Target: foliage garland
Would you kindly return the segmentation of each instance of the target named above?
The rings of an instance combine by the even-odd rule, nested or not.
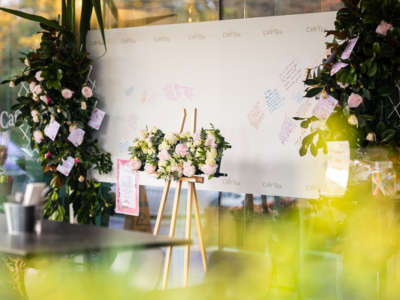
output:
[[[325,154],[327,150],[326,141],[333,141],[348,140],[351,148],[365,148],[382,147],[387,150],[389,157],[395,161],[395,168],[400,171],[398,161],[400,145],[400,132],[398,120],[388,121],[385,114],[389,100],[393,100],[397,93],[396,83],[400,78],[400,3],[396,0],[364,0],[360,4],[360,0],[342,0],[344,7],[337,12],[334,30],[327,31],[327,36],[334,35],[333,41],[326,45],[329,54],[319,66],[307,70],[305,85],[309,86],[306,90],[306,97],[326,98],[329,94],[339,102],[334,111],[328,119],[325,124],[319,124],[318,128],[303,138],[301,147],[299,151],[301,156],[305,156],[309,149],[313,156],[318,155],[318,149],[322,149]],[[349,59],[340,59],[350,40],[359,37]],[[308,128],[310,124],[319,119],[314,116],[310,118],[293,118],[301,121],[301,128]],[[331,77],[330,73],[333,65],[339,61],[349,64]]]
[[[75,215],[79,223],[94,223],[96,216],[111,212],[113,203],[102,196],[100,192],[100,184],[86,174],[93,166],[100,174],[107,173],[112,169],[111,155],[99,149],[97,139],[93,139],[94,129],[87,125],[98,99],[94,97],[90,88],[86,86],[89,72],[89,67],[92,62],[88,57],[89,53],[79,50],[76,45],[74,32],[41,23],[42,32],[40,47],[34,51],[24,54],[20,59],[26,66],[21,75],[14,76],[2,83],[9,83],[11,87],[25,82],[29,84],[30,90],[26,96],[21,96],[16,99],[18,103],[11,108],[20,112],[17,118],[16,126],[20,126],[25,120],[31,129],[32,140],[31,149],[38,149],[44,172],[52,171],[53,178],[51,182],[52,192],[50,198],[45,204],[45,213],[53,220],[62,221],[67,219],[64,208],[58,201],[58,192],[65,184],[73,190],[68,199],[73,205]],[[68,139],[70,132],[75,127],[83,129],[85,133],[81,144],[76,147]],[[68,177],[60,173],[56,169],[69,157],[73,157],[75,163]],[[46,127],[53,121],[57,121],[60,125],[57,136],[54,141],[45,135]]]

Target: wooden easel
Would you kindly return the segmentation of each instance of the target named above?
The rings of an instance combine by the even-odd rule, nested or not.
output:
[[[174,237],[178,212],[179,203],[181,190],[183,181],[189,182],[188,183],[186,217],[185,239],[190,239],[191,235],[191,226],[192,204],[193,206],[200,247],[204,271],[205,273],[207,269],[207,259],[202,230],[200,214],[196,190],[195,183],[204,183],[204,178],[199,176],[195,176],[191,177],[182,177],[177,180],[172,213],[169,235],[169,237]],[[166,181],[162,195],[153,235],[157,235],[158,236],[171,182],[172,181]],[[185,245],[184,262],[183,287],[187,287],[189,278],[190,250],[190,245]],[[167,250],[163,275],[162,289],[166,289],[168,284],[168,279],[172,253],[172,245]],[[178,131],[179,136],[182,133],[186,118],[186,110],[183,109],[181,120]],[[196,127],[197,109],[194,108],[192,120],[192,136],[196,131]],[[158,176],[157,174],[152,176]]]

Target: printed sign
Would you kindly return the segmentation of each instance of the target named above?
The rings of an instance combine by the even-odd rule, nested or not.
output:
[[[84,134],[85,134],[85,131],[81,129],[76,126],[74,126],[71,132],[68,137],[68,140],[72,143],[77,147],[78,146],[82,143]]]
[[[105,112],[99,109],[95,108],[92,113],[91,117],[88,123],[89,126],[97,130],[98,130],[104,118],[105,114]]]
[[[58,171],[66,176],[68,176],[73,167],[75,162],[74,158],[70,157],[68,157],[67,160],[62,159],[63,164],[61,166],[61,164],[57,166],[57,171]]]
[[[324,195],[337,196],[341,196],[345,194],[346,189],[349,175],[350,157],[350,149],[348,141],[343,141],[339,142],[327,142],[328,152],[328,164],[324,186],[321,194]]]
[[[331,113],[332,113],[338,102],[339,101],[329,95],[328,98],[319,98],[317,105],[313,108],[312,114],[318,118],[320,120],[324,122],[328,119]]]
[[[117,191],[116,200],[116,213],[120,213],[125,214],[139,216],[139,172],[132,171],[129,166],[129,160],[123,160],[117,159],[117,180],[116,187]]]
[[[54,141],[56,136],[57,136],[60,126],[60,124],[56,121],[54,120],[50,122],[50,124],[46,126],[44,130],[44,134],[49,137],[52,141]]]

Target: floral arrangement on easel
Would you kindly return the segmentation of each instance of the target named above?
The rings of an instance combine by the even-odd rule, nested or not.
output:
[[[221,135],[219,129],[215,129],[211,123],[212,128],[208,130],[202,129],[192,135],[187,131],[182,132],[179,136],[177,133],[171,132],[165,134],[159,129],[153,126],[150,130],[147,128],[140,131],[137,138],[134,141],[133,146],[128,149],[131,156],[129,166],[134,171],[143,170],[149,174],[158,173],[158,179],[173,180],[178,180],[181,176],[190,177],[202,174],[208,175],[208,179],[212,179],[214,176],[218,177],[218,168],[224,151],[230,147]]]
[[[389,121],[387,111],[390,105],[396,106],[398,99],[397,81],[400,80],[400,3],[396,0],[379,1],[373,0],[343,0],[344,7],[338,11],[335,23],[335,30],[327,31],[327,35],[333,35],[333,41],[327,44],[327,57],[323,59],[322,64],[306,71],[307,78],[304,83],[308,86],[305,97],[323,99],[334,97],[338,102],[332,113],[325,122],[321,122],[317,117],[305,118],[293,118],[302,121],[301,128],[307,128],[313,123],[317,123],[311,133],[303,138],[300,150],[300,156],[306,155],[309,149],[313,156],[318,155],[318,149],[323,149],[325,154],[327,150],[326,141],[348,140],[351,148],[384,148],[394,163],[396,170],[400,171],[399,159],[400,155],[400,132],[398,120]]]
[[[97,15],[104,41],[104,32],[101,16],[100,0],[83,0],[79,47],[76,42],[75,31],[75,7],[70,2],[71,7],[67,7],[65,1],[62,1],[62,16],[61,23],[19,11],[1,8],[1,10],[32,21],[39,22],[42,29],[40,48],[25,54],[19,59],[26,65],[21,75],[16,75],[2,82],[9,84],[12,88],[21,83],[26,90],[26,95],[20,95],[12,109],[20,111],[15,126],[19,126],[26,121],[31,131],[31,148],[39,150],[39,156],[44,172],[51,171],[53,176],[51,183],[52,192],[49,201],[45,201],[45,214],[52,220],[62,221],[67,219],[64,208],[58,201],[58,193],[61,187],[65,186],[72,191],[69,197],[69,202],[73,204],[74,213],[79,223],[94,223],[96,216],[112,212],[113,203],[107,202],[100,193],[100,184],[88,175],[88,171],[92,168],[100,173],[108,173],[112,168],[111,155],[99,149],[97,140],[92,137],[95,129],[88,125],[98,101],[93,95],[92,88],[87,85],[89,78],[92,60],[88,58],[89,54],[86,50],[86,36],[93,8]],[[29,89],[24,85],[29,85]]]

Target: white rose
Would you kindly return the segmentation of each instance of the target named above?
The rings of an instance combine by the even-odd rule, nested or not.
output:
[[[55,121],[55,118],[52,114],[51,118],[51,122]]]
[[[144,130],[144,129],[140,131],[138,135],[139,140],[143,141],[144,140],[146,139],[148,134],[147,130]]]
[[[215,160],[213,159],[207,159],[206,162],[207,165],[212,166],[216,164]]]
[[[150,131],[151,134],[156,134],[157,130],[158,130],[157,127],[153,126]]]
[[[185,139],[190,138],[190,133],[187,131],[185,131],[181,133],[180,138],[187,138]]]
[[[34,115],[36,116],[33,116],[33,120],[35,123],[39,123],[40,120],[39,119],[38,115]]]
[[[161,159],[158,163],[158,165],[160,168],[166,166],[167,162],[168,161],[161,161]]]
[[[33,100],[38,101],[39,100],[39,96],[38,95],[34,93],[33,96]]]
[[[196,147],[201,145],[201,140],[196,140],[198,141],[195,141],[193,145]]]
[[[14,88],[15,88],[15,82],[14,81],[10,81],[9,86],[9,87]]]
[[[208,152],[207,150],[206,157],[207,159],[211,159],[215,160],[215,159],[217,155],[217,150],[215,148],[211,148]]]
[[[357,117],[353,114],[348,118],[348,122],[350,125],[354,125],[354,126],[358,125],[358,121]]]
[[[140,143],[137,141],[135,142],[134,142],[133,146],[136,148],[140,147]]]
[[[61,92],[62,96],[66,99],[69,99],[73,96],[74,92],[68,89],[63,89]]]
[[[171,132],[169,133],[165,136],[165,139],[170,143],[168,144],[173,145],[177,143],[177,141],[178,141],[176,136],[175,133]]]
[[[189,148],[191,148],[193,144],[189,142],[190,143],[188,143],[185,145]]]
[[[84,181],[84,177],[81,175],[78,179],[79,182],[83,182]]]
[[[150,155],[156,153],[156,151],[152,148],[150,149],[148,149],[148,154]]]
[[[151,148],[153,147],[153,143],[152,142],[148,142],[148,147]]]
[[[169,174],[171,171],[171,166],[167,166],[166,169],[166,170]]]
[[[376,140],[376,136],[375,133],[371,133],[373,132],[369,133],[368,134],[366,138],[366,140],[371,141],[375,141]]]
[[[193,147],[189,149],[191,150],[190,151],[193,153],[194,153],[196,149]]]
[[[26,66],[30,67],[30,62],[28,58],[25,58],[24,63]]]
[[[150,143],[152,141],[150,140],[152,139],[149,138],[145,139],[146,144],[147,143]]]
[[[48,104],[48,97],[45,95],[39,97],[40,99],[41,100],[47,104]]]
[[[81,108],[82,110],[86,110],[87,106],[86,102],[84,101],[82,101],[81,104]]]

